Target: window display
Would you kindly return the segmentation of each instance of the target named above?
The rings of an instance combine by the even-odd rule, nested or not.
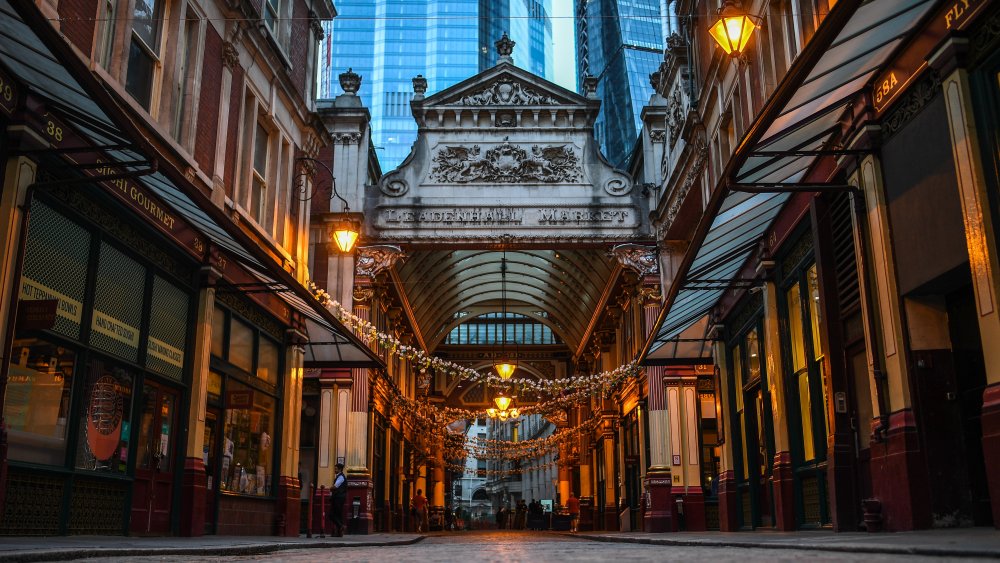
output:
[[[73,352],[42,340],[30,338],[15,340],[12,349],[10,368],[4,401],[4,416],[8,432],[8,457],[12,460],[52,465],[63,465],[65,457],[67,429],[76,356]]]
[[[126,474],[128,458],[134,375],[124,368],[99,359],[94,359],[90,362],[88,377],[84,392],[84,408],[81,416],[76,461],[76,468],[112,473]]]
[[[273,428],[275,412],[275,398],[231,379],[227,382],[220,484],[221,490],[235,493],[258,496],[270,496],[273,465]]]

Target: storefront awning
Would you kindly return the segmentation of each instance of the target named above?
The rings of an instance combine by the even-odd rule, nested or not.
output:
[[[275,292],[293,308],[306,316],[308,336],[318,342],[313,345],[329,363],[342,362],[343,367],[382,366],[383,362],[370,349],[338,322],[331,312],[317,302],[283,270],[272,273],[264,265],[265,261],[249,246],[239,241],[239,235],[228,230],[163,172],[157,172],[150,155],[129,138],[122,125],[129,119],[125,116],[115,116],[116,107],[106,111],[92,94],[102,87],[85,71],[79,79],[71,72],[69,61],[60,59],[40,36],[13,7],[10,0],[0,0],[0,68],[9,71],[33,98],[44,102],[45,110],[86,140],[91,152],[99,152],[119,174],[137,173],[133,178],[196,230],[209,242],[265,283],[283,288]],[[79,147],[68,150],[80,152]]]
[[[681,280],[668,289],[663,310],[657,324],[640,357],[649,361],[663,354],[659,350],[705,316],[716,304],[725,291],[748,283],[736,278],[789,197],[796,191],[815,192],[843,187],[801,183],[820,156],[848,153],[830,146],[830,140],[853,101],[870,87],[877,73],[936,4],[935,0],[842,0],[835,5],[783,79],[730,160],[700,222],[675,279]]]

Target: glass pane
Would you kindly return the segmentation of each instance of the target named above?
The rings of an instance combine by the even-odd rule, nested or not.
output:
[[[786,300],[788,308],[788,320],[792,367],[794,372],[798,372],[806,367],[806,361],[805,346],[803,338],[802,310],[801,305],[801,298],[799,285],[795,284],[787,291]]]
[[[248,372],[252,372],[253,348],[253,339],[254,335],[251,327],[235,318],[230,322],[229,362],[243,369]]]
[[[267,150],[268,148],[268,132],[259,122],[256,129],[254,151],[254,170],[262,177],[266,177]]]
[[[747,333],[746,339],[747,359],[747,367],[748,371],[747,378],[747,382],[753,381],[759,378],[761,374],[760,346],[757,329],[756,328]]]
[[[820,304],[820,294],[818,284],[817,266],[814,264],[807,272],[807,279],[809,295],[809,311],[814,359],[819,359],[823,357],[823,352],[820,334],[820,325],[822,318],[822,314]]]
[[[815,459],[815,453],[813,427],[811,412],[811,397],[809,385],[809,376],[807,370],[796,375],[797,381],[802,435],[803,461],[810,461]]]
[[[158,276],[154,276],[149,326],[146,363],[149,369],[179,381],[183,374],[185,347],[188,325],[188,296],[181,290]]]
[[[158,52],[158,41],[159,21],[158,6],[156,0],[135,0],[134,4],[133,21],[133,29],[136,34],[154,54]]]
[[[90,363],[84,395],[85,408],[80,417],[76,468],[112,473],[125,474],[127,468],[133,386],[134,376],[127,370],[104,360],[95,359]]]
[[[224,491],[257,496],[270,496],[273,462],[273,432],[275,399],[245,385],[229,380],[227,384],[223,451],[220,486]]]
[[[156,445],[158,448],[158,470],[163,473],[167,473],[171,472],[172,466],[172,450],[174,434],[173,431],[173,426],[175,406],[175,396],[170,393],[161,393],[159,407],[159,440]]]
[[[213,314],[211,353],[212,355],[224,359],[224,355],[226,314],[225,310],[219,307],[215,307]]]
[[[733,350],[733,372],[731,380],[735,383],[734,394],[736,398],[735,402],[737,411],[742,412],[744,408],[743,403],[743,392],[744,380],[742,366],[742,351],[740,346],[736,346]]]
[[[279,374],[279,347],[273,342],[265,338],[260,338],[257,373],[257,377],[273,385],[277,385]]]
[[[51,465],[64,465],[67,433],[67,421],[69,414],[73,376],[75,369],[75,353],[61,347],[36,339],[19,339],[14,341],[4,401],[4,417],[8,433],[8,457],[13,460]]]
[[[157,394],[156,388],[146,385],[143,389],[141,408],[139,435],[137,444],[138,448],[136,462],[137,469],[149,470],[157,468],[159,450],[153,442],[158,439],[158,434],[154,429],[156,412]]]
[[[139,104],[148,111],[150,109],[153,75],[155,64],[153,57],[141,46],[139,40],[134,37],[130,43],[128,66],[125,85],[126,89]]]

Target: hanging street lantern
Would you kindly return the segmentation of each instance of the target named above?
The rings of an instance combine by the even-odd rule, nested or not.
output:
[[[719,19],[709,28],[709,33],[727,54],[736,57],[740,56],[746,47],[752,34],[760,26],[753,20],[760,20],[748,14],[737,4],[736,0],[726,0],[719,12]]]
[[[350,253],[353,249],[360,235],[360,222],[347,216],[349,209],[345,203],[345,213],[334,221],[330,228],[330,237],[338,249],[343,253]]]
[[[493,399],[496,408],[489,408],[485,411],[490,418],[495,418],[504,421],[510,418],[512,419],[520,417],[520,412],[518,408],[511,406],[514,398],[501,394]]]
[[[501,328],[501,351],[499,356],[495,357],[493,364],[498,376],[503,380],[509,380],[517,369],[516,351],[513,358],[509,357],[505,349],[507,312],[506,299],[506,277],[507,267],[505,251],[504,249],[501,264],[501,302],[502,307]],[[515,347],[516,345],[516,335],[515,337]]]

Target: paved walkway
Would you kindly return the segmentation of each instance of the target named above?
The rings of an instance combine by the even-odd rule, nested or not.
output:
[[[423,536],[412,534],[374,534],[370,535],[347,535],[343,537],[309,538],[304,537],[294,538],[237,536],[169,537],[75,536],[47,537],[0,537],[0,562],[63,561],[99,557],[128,558],[144,556],[196,555],[235,556],[258,555],[287,550],[352,547],[397,546],[413,544],[422,540]]]
[[[803,531],[789,532],[760,531],[727,533],[715,532],[687,532],[658,534],[635,532],[586,532],[571,535],[596,541],[634,543],[657,545],[785,549],[856,553],[914,555],[922,555],[940,557],[983,557],[1000,559],[1000,531],[992,528],[962,528],[926,530],[911,532],[869,534],[858,532]]]
[[[762,560],[755,553],[773,561],[775,556],[783,553],[793,560],[808,552],[909,556],[918,555],[940,558],[972,557],[1000,559],[1000,531],[984,528],[972,528],[881,534],[837,533],[822,531],[721,533],[717,532],[656,534],[607,532],[567,533],[536,533],[513,531],[432,533],[427,535],[434,547],[427,560],[452,560],[447,555],[449,544],[475,559],[462,545],[471,543],[481,550],[483,539],[502,540],[503,553],[517,553],[521,547],[551,539],[569,539],[700,549],[696,551],[649,552],[699,558],[709,557],[724,560]],[[254,559],[278,552],[286,553],[278,558],[305,562],[317,556],[328,560],[332,555],[311,551],[315,549],[338,548],[336,552],[345,556],[352,554],[364,560],[394,559],[390,555],[416,552],[399,552],[397,548],[421,542],[426,536],[411,534],[375,534],[366,536],[346,536],[342,538],[301,538],[214,536],[195,538],[164,537],[154,538],[90,536],[51,537],[0,537],[0,562],[61,561],[92,558],[120,560],[154,556],[159,560],[185,561],[195,556],[205,558],[245,556]],[[580,554],[566,552],[570,559],[580,559]],[[638,552],[634,553],[639,560],[647,559]],[[361,549],[381,547],[396,549]]]

